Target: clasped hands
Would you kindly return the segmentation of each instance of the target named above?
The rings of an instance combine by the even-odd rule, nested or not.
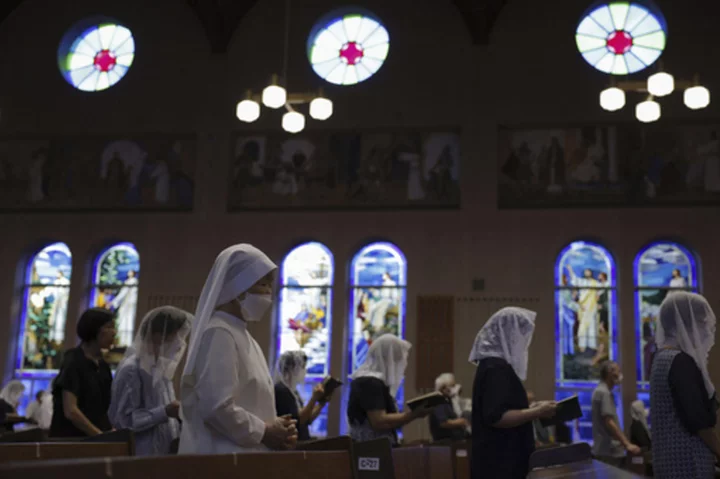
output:
[[[286,415],[277,418],[270,422],[266,423],[265,432],[261,442],[270,449],[281,450],[287,450],[296,448],[298,437],[298,433],[296,425],[297,421],[292,419],[290,415]]]

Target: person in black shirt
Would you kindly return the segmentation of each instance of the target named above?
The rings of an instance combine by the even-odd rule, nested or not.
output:
[[[469,422],[462,415],[458,400],[459,388],[452,373],[444,373],[436,378],[435,385],[436,390],[444,395],[448,398],[448,403],[435,407],[429,417],[429,425],[433,441],[451,440],[452,441],[462,440],[468,437],[468,432]]]
[[[17,380],[12,380],[6,384],[0,393],[0,433],[5,432],[13,432],[15,424],[25,419],[17,415],[17,408],[26,389],[24,384]]]
[[[77,325],[77,333],[81,341],[81,345],[66,352],[58,375],[53,383],[53,392],[54,410],[50,430],[49,437],[77,437],[97,435],[112,430],[107,412],[110,404],[112,377],[110,367],[102,358],[102,350],[110,348],[114,341],[116,333],[113,312],[100,308],[91,308],[82,314]]]
[[[636,400],[631,405],[631,411],[630,411],[632,420],[630,430],[630,441],[634,444],[638,445],[642,450],[647,451],[651,449],[651,436],[647,421],[648,412],[644,404],[641,400]]]
[[[319,415],[330,398],[325,397],[325,393],[322,384],[317,384],[314,388],[310,399],[307,404],[303,404],[303,400],[297,391],[297,386],[303,384],[305,380],[307,357],[303,351],[287,351],[280,356],[276,373],[275,392],[275,400],[276,412],[279,417],[288,415],[297,421],[298,441],[306,441],[311,439],[309,432],[309,426]]]
[[[366,441],[382,437],[388,437],[394,446],[398,441],[396,430],[418,418],[427,416],[432,410],[427,408],[418,408],[414,411],[398,412],[395,397],[403,380],[411,343],[390,334],[384,334],[373,341],[368,349],[365,361],[353,374],[347,408],[347,415],[350,428],[350,437],[356,441]]]
[[[529,459],[534,449],[533,421],[539,418],[552,417],[558,407],[554,401],[539,402],[531,408],[522,382],[526,379],[527,372],[528,350],[534,330],[536,313],[522,308],[508,307],[496,312],[478,333],[468,361],[477,365],[473,387],[472,410],[473,447],[471,453],[471,479],[524,479],[529,471]]]

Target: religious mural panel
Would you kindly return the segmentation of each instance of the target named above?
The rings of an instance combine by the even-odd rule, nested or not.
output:
[[[720,205],[720,125],[644,125],[637,123],[628,124],[536,129],[519,127],[501,128],[498,135],[498,202],[500,208],[607,207],[622,206]]]
[[[250,135],[238,135],[233,146],[228,205],[229,211],[280,209],[360,209],[385,208],[455,208],[460,206],[459,174],[460,162],[460,148],[459,135],[453,132],[425,132],[402,131],[398,132],[311,132],[290,136],[286,134]]]
[[[68,210],[191,211],[193,206],[196,157],[196,140],[191,137],[156,135],[127,137],[76,137],[41,139],[0,138],[0,211],[39,211]]]

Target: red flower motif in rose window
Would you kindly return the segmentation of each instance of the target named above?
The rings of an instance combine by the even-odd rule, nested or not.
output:
[[[340,57],[349,65],[355,65],[361,60],[364,55],[363,49],[358,43],[354,42],[348,42],[341,48],[340,53]]]
[[[607,46],[609,50],[613,53],[617,55],[625,54],[630,50],[633,45],[633,40],[632,36],[628,33],[621,30],[617,30],[609,35],[607,42]]]
[[[115,66],[117,62],[116,58],[109,50],[105,49],[98,52],[94,59],[94,64],[96,68],[102,72],[108,72]]]

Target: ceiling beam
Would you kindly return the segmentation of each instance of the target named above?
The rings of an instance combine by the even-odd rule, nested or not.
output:
[[[187,0],[188,4],[195,13],[203,26],[205,31],[213,53],[226,53],[235,31],[245,16],[257,2],[257,0]]]
[[[492,30],[503,8],[506,4],[508,0],[452,0],[461,15],[471,36],[473,44],[478,45],[487,45],[490,41]]]

